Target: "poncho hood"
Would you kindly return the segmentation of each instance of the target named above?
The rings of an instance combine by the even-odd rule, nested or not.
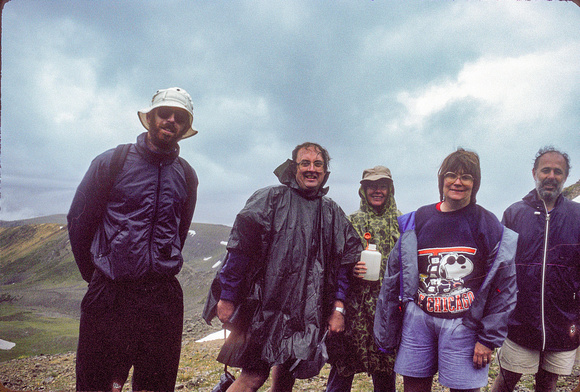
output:
[[[388,190],[387,201],[380,211],[376,212],[372,206],[368,202],[364,189],[364,185],[360,186],[358,193],[361,199],[360,203],[360,207],[361,211],[366,212],[364,213],[372,212],[377,215],[381,215],[389,208],[394,206],[396,212],[395,195],[395,191],[393,181],[389,179],[388,184],[389,188]]]

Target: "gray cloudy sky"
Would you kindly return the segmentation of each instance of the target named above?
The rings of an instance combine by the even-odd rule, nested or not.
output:
[[[193,221],[230,225],[252,191],[278,182],[272,172],[300,142],[315,141],[326,147],[332,157],[329,195],[349,214],[359,207],[358,184],[363,169],[381,164],[392,170],[399,209],[405,213],[438,200],[436,173],[443,158],[459,146],[479,152],[482,164],[482,184],[477,201],[500,217],[504,209],[534,187],[531,172],[535,151],[548,143],[568,151],[573,166],[567,185],[580,179],[580,7],[571,2],[517,1],[389,1],[385,0],[313,1],[180,1],[10,0],[2,13],[2,193],[0,219],[9,220],[67,212],[76,187],[95,155],[120,143],[132,142],[143,129],[135,112],[147,106],[155,90],[178,85],[188,91],[194,100],[196,136],[181,143],[183,156],[196,168],[200,180],[198,205]]]

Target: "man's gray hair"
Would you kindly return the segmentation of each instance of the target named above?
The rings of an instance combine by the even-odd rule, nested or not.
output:
[[[537,170],[539,163],[539,159],[544,155],[548,153],[552,153],[552,152],[560,154],[564,159],[566,163],[566,170],[565,174],[567,178],[571,168],[570,161],[570,159],[567,153],[561,151],[552,146],[546,146],[541,148],[540,149],[536,154],[534,164],[534,170]]]

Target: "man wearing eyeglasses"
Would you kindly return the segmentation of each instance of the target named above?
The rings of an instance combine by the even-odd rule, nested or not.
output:
[[[348,276],[362,249],[358,235],[339,206],[325,195],[329,189],[324,187],[329,175],[328,166],[330,158],[328,152],[316,143],[304,143],[295,148],[290,159],[274,171],[282,185],[264,188],[255,192],[237,216],[227,245],[228,258],[220,274],[221,294],[215,310],[204,317],[209,323],[215,314],[224,323],[229,322],[237,305],[244,302],[249,293],[258,293],[259,305],[252,314],[246,315],[250,320],[247,331],[232,330],[217,359],[227,365],[242,368],[241,374],[227,391],[256,391],[267,379],[272,368],[273,378],[271,392],[290,391],[296,377],[291,370],[294,364],[311,359],[327,328],[331,334],[344,331],[344,301],[348,284]]]
[[[136,143],[123,145],[105,152],[94,159],[77,190],[68,215],[68,228],[72,250],[83,279],[90,284],[82,302],[78,348],[76,360],[77,391],[120,391],[133,366],[133,390],[174,391],[179,362],[183,321],[183,294],[176,276],[183,264],[182,249],[188,233],[196,202],[198,181],[194,170],[179,154],[178,142],[197,133],[192,127],[193,105],[190,95],[180,87],[156,91],[150,107],[138,112],[139,119],[147,131],[139,135]]]
[[[498,355],[500,370],[491,391],[512,391],[523,374],[535,374],[536,391],[555,391],[558,376],[571,374],[580,337],[580,205],[565,198],[561,193],[570,169],[570,160],[568,155],[551,147],[538,150],[532,172],[536,187],[520,201],[513,204],[504,212],[503,221],[506,226],[519,233],[518,248],[516,258],[518,293],[517,305],[509,320],[507,338]]]

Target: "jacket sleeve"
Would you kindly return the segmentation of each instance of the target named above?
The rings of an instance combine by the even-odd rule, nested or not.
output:
[[[348,288],[350,284],[349,277],[350,273],[352,270],[352,265],[340,265],[337,276],[337,290],[335,296],[335,300],[346,301]]]
[[[96,231],[101,223],[106,206],[109,186],[108,181],[109,159],[106,159],[106,153],[94,159],[80,184],[77,189],[67,216],[69,236],[72,251],[80,272],[85,281],[90,282],[93,273],[95,269],[93,262],[93,257],[90,251],[91,244]]]
[[[472,306],[472,312],[462,320],[464,324],[477,332],[479,342],[489,348],[493,349],[501,346],[507,335],[508,320],[515,307],[517,299],[517,287],[515,261],[518,234],[508,228],[504,228],[502,238],[493,254],[494,259],[481,290],[476,296],[485,301],[485,306]]]
[[[185,174],[188,197],[181,214],[180,221],[179,232],[182,250],[185,243],[191,224],[196,204],[197,198],[198,179],[195,171],[185,160],[181,160]]]
[[[217,314],[217,302],[222,299],[234,302],[238,302],[240,298],[240,291],[246,275],[246,269],[250,260],[240,253],[232,252],[228,252],[224,260],[223,265],[217,272],[211,284],[201,317],[210,325],[212,320]]]
[[[375,340],[381,351],[389,353],[393,353],[399,345],[402,333],[403,319],[407,304],[412,301],[418,287],[417,241],[414,231],[409,231],[401,236],[390,253],[387,262],[387,267],[377,302],[374,324],[374,332]]]
[[[390,353],[394,352],[399,342],[391,328],[398,322],[392,320],[398,318],[399,306],[398,294],[400,289],[399,278],[400,271],[399,267],[400,243],[401,239],[399,239],[390,253],[387,262],[387,266],[377,302],[374,323],[374,334],[375,340],[378,346],[382,351]]]
[[[243,292],[243,290],[246,284],[246,277],[249,275],[247,271],[251,261],[248,257],[241,253],[236,251],[229,252],[225,262],[219,274],[219,279],[221,287],[221,292],[219,298],[233,302],[237,302],[241,300],[243,295],[248,294]]]

